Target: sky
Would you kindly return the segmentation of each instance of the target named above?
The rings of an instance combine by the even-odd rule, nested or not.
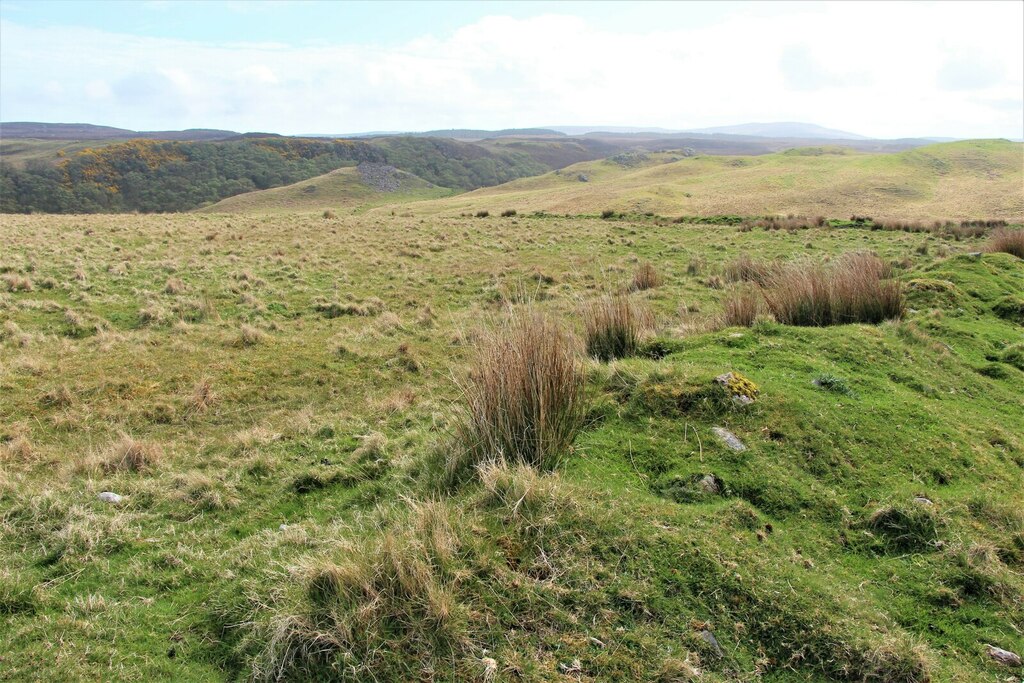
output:
[[[581,125],[656,127],[679,130],[749,122],[804,121],[872,137],[1024,138],[1024,2],[640,2],[249,2],[0,0],[0,121],[88,122],[140,130],[212,128],[294,134]]]

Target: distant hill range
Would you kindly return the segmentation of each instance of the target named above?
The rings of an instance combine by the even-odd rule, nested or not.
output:
[[[230,139],[240,134],[232,131],[209,129],[192,129],[177,131],[137,131],[113,127],[78,123],[2,122],[0,126],[0,138],[25,138],[59,140],[145,139],[182,141],[209,141]]]
[[[775,138],[801,138],[839,140],[865,140],[870,139],[865,136],[840,130],[826,128],[815,124],[798,122],[777,122],[773,123],[752,123],[696,129],[685,131],[691,133],[736,135]]]
[[[851,151],[873,153],[896,153],[934,143],[930,138],[879,140],[803,123],[749,124],[689,132],[633,128],[544,127],[495,130],[453,129],[405,133],[352,134],[343,136],[285,136],[281,134],[203,129],[143,132],[107,126],[29,122],[0,123],[0,212],[183,211],[210,205],[231,196],[290,185],[364,163],[388,165],[422,181],[425,186],[407,185],[408,195],[424,199],[500,184],[606,158],[638,158],[644,154],[664,153],[675,158],[772,155],[795,149],[812,148],[830,155]],[[358,206],[396,200],[364,192],[358,176],[347,172],[296,189],[304,194],[271,192],[246,202],[230,203],[234,209],[276,202],[295,206],[328,200],[340,206]],[[596,177],[591,190],[601,186]]]

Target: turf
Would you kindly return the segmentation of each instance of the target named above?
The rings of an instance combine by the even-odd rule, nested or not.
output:
[[[369,214],[327,218],[314,215],[3,216],[0,315],[0,667],[11,680],[238,680],[279,677],[291,680],[1005,681],[1012,673],[985,656],[986,643],[1022,652],[1024,621],[1024,439],[1019,301],[1024,275],[1020,258],[981,252],[984,239],[832,227],[787,231],[558,217],[428,218]],[[436,489],[430,473],[449,442],[460,379],[482,335],[509,308],[533,304],[582,333],[581,302],[629,289],[637,266],[646,261],[662,276],[659,285],[633,294],[654,309],[657,331],[632,357],[607,363],[587,360],[587,419],[570,455],[553,474],[503,471],[453,490]],[[735,257],[826,259],[870,249],[895,266],[908,296],[905,320],[799,329],[763,320],[748,328],[718,328],[722,275]],[[716,397],[713,378],[732,370],[757,384],[756,402],[746,408]],[[135,470],[114,465],[124,434],[149,455]],[[748,448],[736,453],[717,439],[713,427],[731,430]],[[101,490],[123,495],[120,505],[97,500]]]

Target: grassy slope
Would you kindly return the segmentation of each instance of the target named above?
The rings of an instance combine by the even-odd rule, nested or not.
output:
[[[15,138],[0,140],[0,158],[3,162],[19,168],[24,166],[29,160],[34,160],[52,163],[57,161],[61,152],[67,155],[89,148],[93,149],[126,141],[122,139],[83,140],[76,141]]]
[[[399,172],[401,187],[395,192],[380,192],[365,184],[355,167],[341,169],[291,185],[246,193],[227,198],[199,211],[210,213],[246,213],[253,214],[319,212],[329,209],[363,209],[388,203],[416,201],[447,196],[452,191],[434,185],[412,174]]]
[[[938,144],[895,154],[869,154],[829,148],[820,155],[801,150],[751,157],[702,156],[682,159],[670,154],[655,154],[643,168],[627,168],[606,160],[580,163],[554,173],[478,190],[450,200],[420,203],[408,209],[419,214],[426,214],[513,208],[521,212],[541,210],[557,213],[598,213],[605,209],[633,212],[654,212],[662,215],[779,214],[838,217],[856,214],[895,219],[941,219],[1000,218],[1017,221],[1024,219],[1024,144],[992,140]],[[579,174],[587,175],[590,182],[579,182]]]
[[[652,260],[666,284],[644,293],[661,320],[669,356],[590,365],[590,421],[559,477],[543,477],[524,508],[471,487],[437,504],[453,521],[454,553],[433,568],[452,604],[446,619],[428,622],[412,607],[412,621],[347,658],[328,649],[291,677],[341,677],[382,680],[479,678],[493,656],[498,680],[565,680],[562,664],[582,680],[862,680],[901,680],[899,670],[923,657],[936,681],[1005,680],[1007,673],[985,660],[985,642],[1021,652],[1024,522],[1019,506],[1024,467],[1022,371],[1011,362],[1024,340],[1020,324],[993,315],[993,306],[1024,287],[1022,262],[1007,255],[962,256],[980,243],[901,233],[818,229],[791,233],[561,219],[450,219],[190,216],[4,217],[4,270],[33,281],[34,291],[0,293],[0,449],[0,665],[15,680],[240,679],[282,660],[265,656],[281,626],[330,621],[310,600],[305,576],[328,563],[376,556],[372,539],[417,540],[423,517],[398,496],[428,497],[416,475],[450,422],[449,402],[476,328],[538,270],[555,282],[530,286],[545,308],[574,324],[578,298],[625,285],[638,258]],[[770,324],[679,337],[678,325],[717,313],[722,292],[704,283],[741,251],[766,258],[821,257],[866,248],[905,263],[913,311],[904,323],[802,330]],[[725,370],[739,370],[762,386],[759,401],[748,410],[682,410],[668,398],[697,390]],[[142,472],[107,471],[95,463],[122,431],[160,446],[163,457]],[[888,504],[935,525],[934,533],[911,531],[909,550],[864,521]],[[385,313],[327,318],[312,309],[318,297],[344,302],[379,297]],[[384,434],[383,465],[366,471],[353,450],[373,431]],[[684,483],[703,473],[721,477],[724,495],[695,495]],[[720,424],[738,433],[750,450],[732,454],[710,432]],[[828,393],[810,382],[825,373],[845,378],[854,395]],[[194,410],[193,386],[207,378],[217,398],[205,411]],[[726,655],[719,659],[698,634],[713,630]],[[243,323],[263,332],[254,345],[239,345]],[[121,507],[95,500],[102,489],[126,495]],[[283,641],[310,644],[301,628]]]

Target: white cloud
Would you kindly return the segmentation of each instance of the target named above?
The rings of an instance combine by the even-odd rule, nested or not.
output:
[[[737,13],[713,26],[657,25],[642,34],[602,30],[574,16],[547,15],[524,19],[487,17],[442,38],[425,36],[396,47],[353,45],[289,47],[277,44],[198,44],[69,28],[31,28],[2,22],[0,114],[4,120],[80,120],[136,128],[216,127],[289,133],[575,124],[644,125],[684,128],[759,120],[802,120],[876,136],[946,135],[1024,137],[1020,102],[1024,86],[1024,4],[810,3],[780,10]]]

